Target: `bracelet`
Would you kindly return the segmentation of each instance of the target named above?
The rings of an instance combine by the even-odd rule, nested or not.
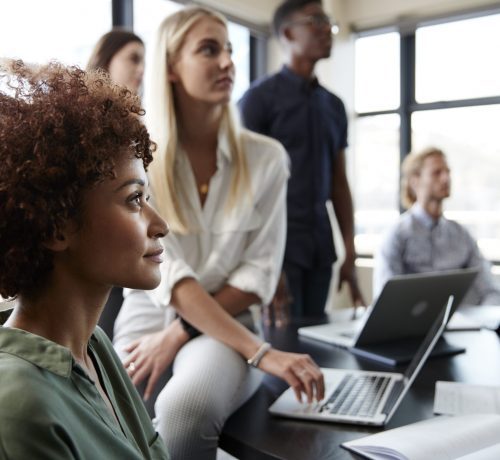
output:
[[[252,357],[247,360],[247,364],[257,368],[260,362],[263,357],[271,348],[271,344],[267,342],[263,342],[257,351]]]
[[[188,334],[190,340],[191,339],[192,339],[202,334],[201,333],[201,332],[180,316],[178,316],[181,325],[184,331]]]

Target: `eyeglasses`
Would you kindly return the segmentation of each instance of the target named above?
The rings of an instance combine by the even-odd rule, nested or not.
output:
[[[329,26],[333,34],[338,33],[339,29],[338,25],[332,21],[332,20],[329,16],[322,14],[306,16],[292,21],[287,22],[284,26],[303,25],[309,25],[317,29]]]

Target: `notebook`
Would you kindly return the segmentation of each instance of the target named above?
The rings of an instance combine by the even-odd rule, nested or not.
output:
[[[311,338],[349,349],[354,353],[390,365],[397,365],[409,362],[412,358],[421,341],[441,311],[451,294],[455,298],[452,308],[453,313],[465,295],[478,273],[478,269],[462,269],[448,271],[396,276],[388,281],[374,304],[362,318],[354,321],[336,322],[299,328],[298,332],[300,336]],[[442,338],[432,355],[445,355],[463,352],[465,348],[452,346]]]
[[[404,374],[399,373],[333,369],[327,368],[322,369],[325,379],[325,399],[311,404],[298,403],[292,388],[288,388],[268,409],[272,414],[294,418],[378,426],[386,424],[392,417],[426,360],[443,331],[449,318],[454,297],[450,296],[447,305],[437,317],[429,332],[422,341],[418,350]]]

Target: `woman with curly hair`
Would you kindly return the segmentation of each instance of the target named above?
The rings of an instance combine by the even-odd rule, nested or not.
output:
[[[140,398],[106,336],[96,325],[112,285],[151,290],[159,284],[162,256],[161,238],[167,233],[166,223],[148,203],[148,183],[145,170],[152,159],[150,138],[138,115],[142,114],[138,98],[125,89],[114,85],[104,76],[54,64],[38,68],[29,68],[21,62],[3,61],[0,67],[0,158],[0,296],[17,299],[16,306],[0,329],[0,458],[51,460],[114,458],[143,460],[168,458],[163,442],[154,429]]]
[[[88,70],[102,69],[110,75],[111,80],[120,85],[126,86],[129,90],[136,94],[138,93],[142,83],[144,72],[144,59],[145,53],[144,44],[141,38],[132,32],[124,29],[116,28],[105,34],[99,39],[94,48],[86,68]]]
[[[160,214],[168,220],[171,232],[164,241],[167,259],[162,268],[162,282],[155,291],[126,291],[124,303],[115,324],[115,348],[121,353],[134,383],[146,382],[145,398],[149,398],[160,375],[172,364],[173,373],[156,400],[155,409],[160,434],[164,437],[173,459],[215,459],[219,435],[228,416],[249,398],[259,386],[264,371],[282,378],[292,385],[299,399],[303,393],[309,402],[323,396],[323,378],[319,369],[309,356],[278,351],[250,331],[255,328],[249,306],[267,304],[273,296],[281,269],[285,238],[285,200],[288,171],[285,150],[276,141],[240,128],[232,118],[229,102],[234,79],[234,69],[225,18],[210,9],[195,6],[184,9],[165,19],[159,27],[151,86],[149,119],[153,138],[158,144],[157,156],[150,172],[155,201]]]

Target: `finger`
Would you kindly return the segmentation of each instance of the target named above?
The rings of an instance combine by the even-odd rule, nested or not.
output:
[[[304,367],[307,371],[307,373],[311,376],[312,380],[312,385],[314,390],[315,396],[318,401],[324,398],[324,393],[325,389],[324,378],[322,371],[312,359],[308,354],[307,359]]]
[[[285,379],[290,386],[293,390],[295,394],[296,398],[299,403],[302,403],[302,393],[303,387],[301,382],[292,371],[287,371],[284,375]]]
[[[301,379],[305,393],[306,393],[308,403],[312,403],[315,398],[317,399],[319,390],[317,383],[317,381],[320,377],[321,374],[319,370],[312,360],[309,362],[304,362],[301,367],[297,371],[297,376]]]
[[[147,401],[151,396],[153,392],[157,382],[161,374],[157,369],[153,369],[153,372],[150,374],[144,394],[144,400]]]
[[[141,343],[141,339],[136,339],[122,349],[127,352],[131,352],[133,350]]]
[[[317,401],[324,399],[325,389],[324,376],[321,370],[320,370],[316,365],[311,372],[314,379],[315,391],[315,396]]]
[[[137,361],[138,357],[138,350],[135,350],[131,353],[122,361],[123,365],[127,370],[130,365],[132,361],[133,362]]]
[[[136,366],[135,372],[132,377],[131,375],[133,386],[138,386],[151,372],[151,366],[146,363],[141,364],[137,365]]]
[[[303,368],[305,369],[301,369],[297,374],[297,376],[302,382],[302,386],[307,398],[307,401],[309,404],[313,402],[314,397],[313,378],[307,369]]]

